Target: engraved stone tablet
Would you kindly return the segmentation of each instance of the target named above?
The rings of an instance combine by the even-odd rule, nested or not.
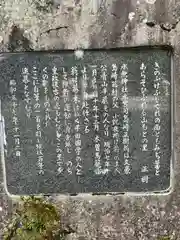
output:
[[[170,169],[172,158],[172,136],[171,132],[172,114],[171,50],[167,48],[147,48],[142,47],[111,50],[87,50],[83,52],[65,51],[54,53],[41,52],[9,54],[1,54],[0,63],[1,128],[2,152],[1,156],[5,171],[5,183],[10,194],[57,194],[125,192],[152,192],[167,191],[170,187]]]

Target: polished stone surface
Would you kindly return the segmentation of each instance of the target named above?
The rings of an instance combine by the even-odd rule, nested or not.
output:
[[[13,194],[23,194],[80,193],[127,192],[164,191],[170,187],[170,163],[172,155],[171,148],[171,58],[169,50],[160,48],[139,48],[93,51],[84,51],[83,58],[77,58],[73,51],[64,51],[57,53],[38,53],[8,54],[2,55],[0,67],[1,72],[0,85],[0,94],[2,102],[2,115],[5,121],[5,128],[7,145],[4,147],[7,151],[5,155],[6,178],[8,191]],[[123,143],[123,112],[121,67],[127,63],[128,88],[129,148],[129,160],[131,174],[127,176],[124,172]],[[155,145],[154,121],[155,105],[154,97],[155,61],[159,64],[160,78],[160,111],[161,119],[160,142],[160,175],[155,177],[155,153],[153,149]],[[77,65],[78,75],[79,120],[81,139],[81,159],[83,172],[81,176],[76,176],[75,127],[75,116],[73,100],[74,94],[71,71],[71,67]],[[142,105],[140,78],[140,67],[142,63],[147,67],[145,72],[147,93],[147,129],[148,151],[141,152],[142,130],[141,121]],[[57,66],[58,78],[58,91],[60,111],[60,126],[59,130],[61,134],[60,149],[62,150],[63,162],[62,168],[65,170],[61,173],[58,172],[56,126],[56,104],[54,96],[52,80],[52,68]],[[71,116],[68,122],[70,126],[70,133],[71,153],[68,153],[65,146],[66,130],[63,90],[63,66],[68,74],[69,101]],[[95,135],[99,135],[100,143],[100,152],[101,168],[105,169],[105,161],[104,141],[110,142],[109,163],[109,173],[97,175],[94,173],[95,149]],[[105,136],[103,120],[104,113],[103,94],[103,82],[100,71],[102,65],[107,65],[107,90],[108,102],[107,107],[109,126],[109,136]],[[9,85],[12,80],[16,81],[16,88],[18,128],[21,156],[16,156],[17,138],[15,143],[15,133],[13,119],[13,103]],[[87,68],[87,87],[89,111],[89,133],[85,133],[85,127],[82,104],[84,99],[83,89],[84,82],[81,70],[85,67]],[[93,65],[97,65],[97,78],[98,96],[97,100],[99,125],[99,131],[95,132],[93,123],[95,114],[92,78]],[[39,174],[38,162],[36,148],[37,141],[36,132],[37,127],[36,118],[39,114],[41,121],[41,139],[43,158],[43,174]],[[118,148],[120,148],[118,174],[115,170],[115,160],[112,120],[115,113],[119,116],[117,127],[119,134]],[[27,118],[23,78],[21,71],[23,67],[27,67],[30,73],[28,87],[30,101],[28,108],[32,110],[31,117]],[[118,109],[113,108],[112,86],[113,81],[111,77],[112,64],[116,64],[118,68],[117,75]],[[48,84],[49,112],[51,120],[45,125],[45,95],[43,81],[43,71],[47,66]],[[33,82],[33,67],[37,67],[40,112],[35,112],[36,99],[33,94],[34,89]],[[148,182],[142,182],[142,178],[148,176]],[[148,173],[140,171],[145,165]],[[72,174],[68,174],[68,168],[72,170]]]

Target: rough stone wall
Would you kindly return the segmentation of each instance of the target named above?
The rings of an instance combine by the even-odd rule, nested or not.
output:
[[[135,197],[124,195],[123,196],[89,197],[76,199],[70,198],[61,199],[60,197],[52,197],[57,204],[62,207],[64,214],[64,221],[70,222],[71,226],[76,230],[77,234],[71,234],[67,239],[92,240],[110,239],[115,240],[157,239],[161,236],[169,236],[173,239],[180,239],[180,163],[180,113],[179,109],[180,101],[180,0],[65,0],[1,0],[0,5],[0,51],[13,51],[38,50],[86,48],[112,47],[163,44],[173,45],[174,49],[174,69],[176,108],[176,119],[175,129],[176,135],[175,143],[176,159],[174,168],[175,172],[174,191],[170,194],[166,196],[143,196]],[[1,219],[5,218],[12,207],[11,201],[3,194],[0,200]]]

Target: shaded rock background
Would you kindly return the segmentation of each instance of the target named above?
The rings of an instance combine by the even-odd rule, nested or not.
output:
[[[61,198],[59,195],[50,197],[63,209],[63,220],[71,225],[76,230],[77,234],[71,234],[67,239],[80,240],[96,240],[107,239],[116,240],[157,239],[161,236],[168,236],[172,239],[180,239],[180,166],[179,162],[180,158],[180,113],[179,109],[180,101],[180,0],[66,0],[1,0],[0,5],[0,52],[18,51],[41,50],[85,48],[114,47],[162,44],[168,44],[174,46],[174,73],[176,96],[176,123],[175,127],[176,135],[175,143],[176,159],[174,170],[175,177],[174,184],[174,190],[170,195],[164,196],[144,196],[134,197],[125,195],[121,196],[98,196],[94,197],[90,196],[75,198]],[[2,232],[3,226],[3,221],[8,217],[12,210],[13,206],[13,201],[4,194],[3,177],[1,177],[0,219],[0,227]]]

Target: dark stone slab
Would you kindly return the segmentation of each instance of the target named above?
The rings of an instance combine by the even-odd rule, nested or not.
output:
[[[155,192],[168,190],[170,186],[170,167],[173,156],[172,151],[172,113],[171,50],[166,48],[146,48],[142,47],[111,50],[90,50],[84,51],[83,58],[77,58],[73,51],[65,51],[53,53],[41,52],[9,54],[2,54],[0,65],[0,88],[2,119],[4,118],[6,139],[3,148],[7,187],[9,193],[14,194],[88,193],[109,192]]]

